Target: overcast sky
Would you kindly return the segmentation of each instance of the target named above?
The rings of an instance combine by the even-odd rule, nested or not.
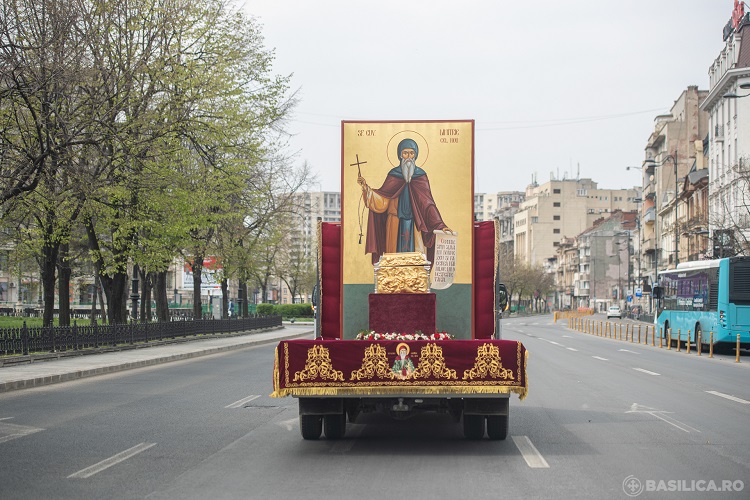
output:
[[[292,76],[291,88],[299,91],[300,101],[289,123],[290,150],[297,153],[297,162],[307,161],[319,178],[321,190],[340,191],[340,120],[475,120],[475,192],[524,190],[534,175],[540,184],[555,178],[592,178],[602,188],[626,188],[641,184],[638,170],[626,171],[625,166],[642,164],[645,146],[658,114],[666,113],[689,84],[708,90],[708,69],[723,48],[722,29],[731,16],[734,0],[534,0],[452,0],[238,0],[262,25],[267,47],[275,50],[274,73]]]

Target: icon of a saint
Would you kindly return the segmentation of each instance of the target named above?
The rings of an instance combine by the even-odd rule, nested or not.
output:
[[[409,378],[414,372],[415,368],[409,356],[410,349],[407,343],[400,343],[397,347],[398,356],[395,361],[391,369],[396,378],[404,380]]]
[[[371,188],[360,174],[356,182],[361,186],[363,200],[368,210],[368,217],[365,247],[365,253],[371,253],[373,264],[377,263],[383,253],[408,252],[419,252],[425,254],[430,263],[434,262],[435,240],[434,230],[451,231],[444,222],[433,198],[427,173],[416,164],[419,153],[417,142],[407,137],[398,143],[397,151],[400,164],[389,171],[381,187],[376,189]]]

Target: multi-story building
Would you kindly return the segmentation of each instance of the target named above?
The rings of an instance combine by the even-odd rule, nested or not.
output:
[[[589,228],[577,235],[575,242],[566,243],[566,247],[563,251],[568,254],[567,259],[569,264],[576,262],[579,270],[572,276],[572,292],[571,302],[580,307],[588,307],[600,312],[605,310],[611,304],[618,304],[624,309],[626,305],[626,297],[633,282],[630,265],[633,248],[632,230],[637,213],[617,211],[608,217],[599,219]],[[577,260],[574,255],[577,249]]]
[[[525,199],[514,216],[514,255],[529,265],[542,265],[551,258],[555,257],[562,237],[577,235],[593,225],[596,220],[608,216],[615,211],[633,211],[640,196],[640,187],[628,189],[599,189],[597,183],[589,179],[565,179],[550,181],[542,185],[531,184],[527,189]]]
[[[708,165],[710,182],[708,199],[709,209],[709,228],[714,258],[740,253],[749,255],[748,240],[750,233],[750,194],[749,190],[750,172],[750,99],[745,98],[750,96],[750,13],[744,13],[744,2],[737,2],[730,20],[724,28],[723,35],[725,46],[709,68],[710,91],[699,107],[709,115],[710,135],[708,148],[710,152]]]
[[[656,116],[654,129],[647,142],[645,149],[646,160],[642,169],[643,181],[643,200],[641,217],[642,261],[647,287],[656,282],[659,269],[673,268],[688,255],[681,249],[691,245],[686,236],[695,236],[687,234],[690,230],[699,231],[698,226],[688,228],[687,221],[690,207],[684,201],[693,196],[682,192],[690,181],[687,176],[691,172],[698,172],[704,169],[704,150],[703,141],[709,130],[708,115],[699,109],[700,102],[708,95],[708,91],[700,90],[695,86],[689,86],[674,103],[669,114]],[[698,207],[705,210],[706,205],[692,203],[693,211]],[[691,224],[700,224],[697,215],[691,219]]]
[[[315,249],[317,242],[317,220],[319,219],[325,222],[341,222],[341,194],[337,192],[300,192],[295,195],[295,205],[297,209],[295,220],[296,227],[290,228],[290,246],[285,250],[291,254],[295,254],[295,258],[310,259],[314,264],[316,257]],[[296,297],[292,297],[289,289],[279,277],[270,292],[276,293],[274,302],[282,304],[300,302],[309,302],[311,290],[305,290],[303,294],[298,293]]]
[[[475,220],[482,221],[497,219],[499,226],[499,239],[502,258],[513,257],[513,217],[518,210],[519,205],[524,201],[524,193],[519,191],[508,191],[489,194],[483,193],[479,193],[475,194],[475,207],[474,212]]]

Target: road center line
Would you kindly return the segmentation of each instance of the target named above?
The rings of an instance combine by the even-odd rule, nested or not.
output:
[[[745,400],[740,398],[715,391],[705,391],[705,392],[733,401],[744,404],[750,404],[750,401]]]
[[[606,358],[601,357],[597,356],[592,356],[593,358],[604,361],[608,361],[608,359]]]
[[[622,352],[626,352],[630,353],[637,354],[639,355],[640,353],[625,349],[619,349],[618,351]]]
[[[656,376],[660,376],[660,374],[658,373],[647,370],[640,368],[633,368],[634,370],[651,375]]]
[[[68,478],[80,478],[85,479],[134,456],[156,445],[156,443],[141,443],[137,445],[89,467],[81,470],[68,476]]]
[[[512,440],[522,455],[527,464],[531,468],[549,468],[549,465],[530,440],[527,436],[512,436]]]
[[[256,399],[260,397],[259,395],[253,395],[237,401],[228,405],[224,407],[227,408],[238,408],[242,406],[246,403]]]
[[[567,347],[566,349],[571,351],[578,352],[578,350],[574,348]]]

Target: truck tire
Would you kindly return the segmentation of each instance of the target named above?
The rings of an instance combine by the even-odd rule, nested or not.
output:
[[[300,423],[300,428],[303,439],[308,440],[316,440],[320,438],[322,431],[323,418],[319,415],[299,415]]]
[[[326,414],[323,419],[326,438],[331,439],[339,439],[344,436],[346,428],[346,414],[343,413],[339,414]]]
[[[509,425],[509,415],[487,415],[487,433],[490,440],[505,440],[507,437]]]
[[[475,440],[482,439],[485,431],[485,417],[482,415],[478,415],[470,414],[472,415],[463,414],[463,424],[464,436],[466,439]]]

